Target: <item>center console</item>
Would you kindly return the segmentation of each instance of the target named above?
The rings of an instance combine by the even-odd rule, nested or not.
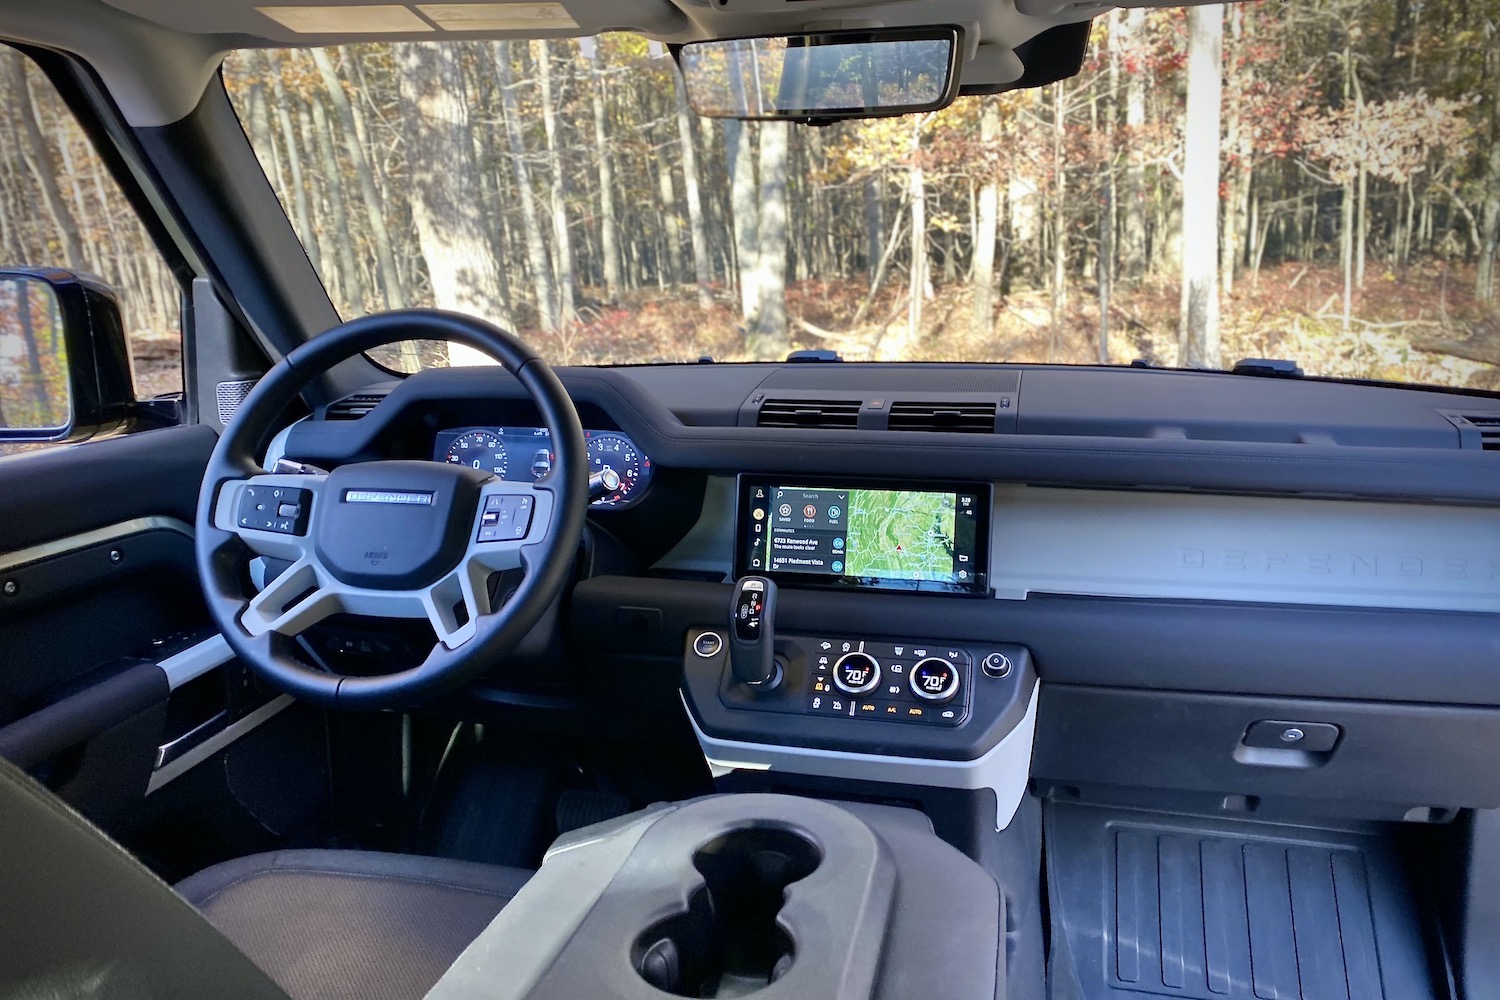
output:
[[[956,483],[893,484],[865,481],[740,476],[734,592],[719,621],[706,620],[686,630],[683,653],[683,696],[698,742],[717,777],[734,772],[765,772],[936,788],[988,790],[994,793],[995,829],[1005,829],[1027,788],[1038,690],[1030,654],[1023,646],[930,630],[930,608],[988,597],[989,491],[983,485]]]
[[[986,1000],[1006,996],[1005,951],[999,946],[1007,923],[1004,899],[990,874],[934,835],[925,817],[913,810],[826,802],[782,795],[722,795],[647,810],[570,834],[555,843],[535,876],[466,950],[428,995],[429,1000],[571,1000],[578,998],[762,997],[766,1000],[924,1000],[936,996]]]

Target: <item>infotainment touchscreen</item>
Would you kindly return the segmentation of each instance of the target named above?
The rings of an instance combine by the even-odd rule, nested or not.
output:
[[[989,490],[983,486],[938,484],[894,485],[819,479],[741,476],[736,575],[760,574],[797,584],[967,594],[986,593]]]

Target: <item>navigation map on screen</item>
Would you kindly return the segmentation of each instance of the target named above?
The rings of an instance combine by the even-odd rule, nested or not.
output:
[[[868,581],[931,582],[965,587],[977,579],[976,525],[981,512],[978,492],[753,484],[749,509],[749,572],[790,573]]]

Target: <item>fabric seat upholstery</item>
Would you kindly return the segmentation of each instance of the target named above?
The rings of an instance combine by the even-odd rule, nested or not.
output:
[[[211,867],[176,885],[177,892],[201,911],[209,921],[295,1000],[414,1000],[423,996],[529,878],[530,871],[445,859],[355,851],[293,850],[245,857]]]

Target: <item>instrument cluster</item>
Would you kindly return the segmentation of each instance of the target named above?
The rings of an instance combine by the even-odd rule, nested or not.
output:
[[[503,480],[538,481],[550,473],[554,456],[547,428],[476,426],[441,430],[435,435],[433,460],[465,465],[489,472]],[[594,508],[623,509],[632,506],[644,496],[652,476],[652,462],[627,435],[616,431],[584,430],[591,474],[612,470],[619,478],[619,488],[591,502]]]

